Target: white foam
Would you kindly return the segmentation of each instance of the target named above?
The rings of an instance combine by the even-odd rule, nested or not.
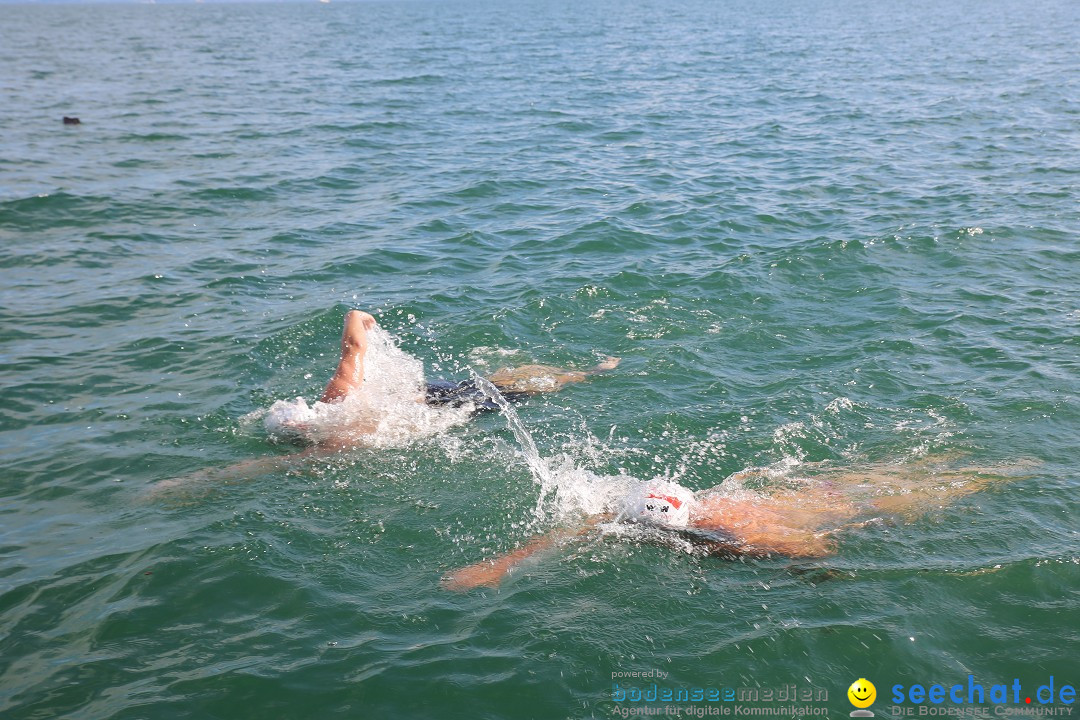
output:
[[[379,326],[368,332],[368,349],[364,359],[364,379],[362,387],[339,402],[328,403],[316,402],[310,405],[302,398],[276,401],[264,416],[264,425],[272,436],[283,439],[299,438],[313,443],[338,443],[377,447],[401,446],[420,438],[443,432],[468,420],[473,408],[466,405],[459,408],[432,407],[424,403],[424,374],[422,362],[400,349],[392,336]]]
[[[855,404],[853,401],[846,397],[840,396],[831,401],[825,408],[825,411],[834,414],[838,414],[844,410],[850,410],[854,408]]]

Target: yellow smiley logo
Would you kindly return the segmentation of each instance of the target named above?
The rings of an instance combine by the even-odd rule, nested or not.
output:
[[[848,697],[850,702],[857,708],[867,708],[876,700],[876,689],[874,685],[864,678],[860,678],[851,685],[848,689]]]

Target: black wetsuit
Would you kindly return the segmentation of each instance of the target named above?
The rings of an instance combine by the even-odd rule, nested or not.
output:
[[[426,387],[425,400],[428,405],[439,406],[459,407],[468,403],[474,404],[477,412],[500,410],[499,405],[485,394],[474,379],[470,379],[457,382],[442,380],[428,382]],[[502,397],[509,403],[519,402],[527,398],[530,394],[522,392],[507,392],[499,391]]]

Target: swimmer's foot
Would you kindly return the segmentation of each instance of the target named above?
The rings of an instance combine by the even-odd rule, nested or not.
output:
[[[598,364],[588,372],[591,373],[596,373],[613,370],[617,367],[621,360],[621,358],[612,356],[607,356],[603,361]]]

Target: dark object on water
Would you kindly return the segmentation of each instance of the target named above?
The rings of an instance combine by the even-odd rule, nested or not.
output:
[[[471,379],[457,382],[442,380],[428,382],[425,394],[425,400],[428,405],[439,406],[459,407],[467,403],[472,403],[475,407],[477,413],[485,411],[496,411],[500,409],[498,404],[486,395],[477,384],[475,380]],[[509,403],[519,402],[528,398],[528,394],[521,392],[501,392],[502,397]]]
[[[846,576],[854,576],[850,573],[845,573],[836,569],[817,566],[802,567],[796,566],[789,566],[787,570],[797,576],[802,576],[813,585],[817,585],[827,581],[842,578]]]
[[[63,124],[68,125],[77,125],[82,123],[78,117],[73,117],[63,116]]]

